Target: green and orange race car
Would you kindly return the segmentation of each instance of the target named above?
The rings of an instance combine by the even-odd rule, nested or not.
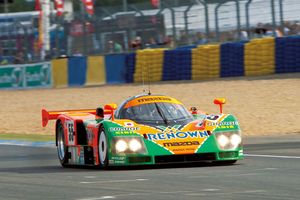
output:
[[[243,152],[241,132],[239,124],[235,117],[230,114],[224,114],[221,109],[226,100],[222,98],[215,99],[214,103],[219,105],[220,109],[220,114],[205,114],[196,110],[196,107],[190,110],[186,109],[182,103],[176,99],[168,96],[160,95],[150,95],[144,94],[129,98],[117,107],[117,104],[108,104],[101,108],[85,110],[47,111],[42,108],[42,125],[46,126],[49,120],[56,120],[56,143],[59,160],[62,166],[71,165],[92,165],[104,168],[113,166],[147,165],[169,163],[182,163],[206,161],[211,161],[224,164],[232,164],[244,157]]]

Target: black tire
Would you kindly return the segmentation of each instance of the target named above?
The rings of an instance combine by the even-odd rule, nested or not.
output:
[[[98,150],[99,164],[99,168],[106,169],[108,168],[108,140],[107,136],[103,127],[102,126],[99,130],[98,141]]]
[[[66,145],[64,134],[64,130],[61,121],[59,121],[57,125],[56,132],[57,147],[58,157],[60,162],[63,167],[68,163],[68,147]]]

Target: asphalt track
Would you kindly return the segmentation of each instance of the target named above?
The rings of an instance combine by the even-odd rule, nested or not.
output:
[[[228,166],[216,166],[209,164],[170,165],[136,168],[115,168],[107,171],[87,168],[63,168],[59,165],[55,148],[43,147],[29,147],[9,145],[0,145],[0,199],[6,200],[21,199],[75,199],[97,200],[104,199],[186,199],[190,200],[197,199],[207,199],[211,200],[224,199],[263,200],[268,199],[277,200],[300,200],[300,135],[290,138],[285,137],[267,138],[251,138],[245,139],[245,148],[246,158],[234,165]]]

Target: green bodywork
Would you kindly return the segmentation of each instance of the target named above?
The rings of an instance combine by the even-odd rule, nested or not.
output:
[[[144,136],[137,132],[133,131],[115,131],[114,127],[115,128],[125,128],[111,120],[88,120],[84,121],[85,126],[91,123],[96,124],[103,127],[107,136],[108,142],[108,158],[110,166],[120,166],[137,165],[141,165],[156,164],[155,160],[155,156],[170,156],[174,154],[163,147],[150,140],[144,138]],[[239,160],[244,158],[242,145],[241,145],[234,149],[226,150],[221,150],[217,144],[216,135],[220,132],[226,132],[233,131],[238,132],[240,131],[240,127],[237,120],[234,116],[229,114],[221,121],[206,139],[197,151],[196,154],[211,154],[215,155],[215,161],[220,161]],[[140,137],[144,143],[146,149],[146,153],[142,154],[129,154],[121,153],[117,154],[113,153],[112,148],[112,141],[114,137]],[[205,119],[206,115],[195,115],[194,118],[198,120]]]

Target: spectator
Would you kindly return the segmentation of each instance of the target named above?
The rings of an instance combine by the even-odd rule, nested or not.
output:
[[[172,35],[168,35],[165,39],[165,42],[168,48],[175,48],[175,44],[174,37]]]
[[[248,34],[248,32],[244,30],[243,29],[240,33],[240,40],[245,41],[247,41],[249,39]]]
[[[18,51],[20,52],[17,52],[16,56],[14,58],[14,64],[23,64],[24,62],[24,55],[22,51]]]
[[[286,36],[290,35],[291,31],[290,30],[290,26],[291,28],[290,22],[285,21],[284,23],[283,32],[284,36]]]
[[[187,45],[189,43],[188,38],[188,36],[184,30],[181,30],[180,33],[179,42],[178,40],[178,45],[183,46],[183,45]]]
[[[134,50],[141,49],[143,48],[142,41],[142,40],[140,36],[137,36],[135,40],[131,42],[131,48],[136,49]]]
[[[122,45],[117,42],[115,42],[111,40],[108,42],[108,52],[111,53],[122,53],[123,51]]]
[[[73,54],[73,56],[83,56],[83,54],[77,49],[76,48]]]
[[[197,32],[196,35],[196,45],[199,45],[208,43],[208,42],[205,36],[202,32]]]
[[[153,37],[152,36],[149,40],[149,41],[146,45],[147,48],[157,48],[158,46],[158,45]]]

